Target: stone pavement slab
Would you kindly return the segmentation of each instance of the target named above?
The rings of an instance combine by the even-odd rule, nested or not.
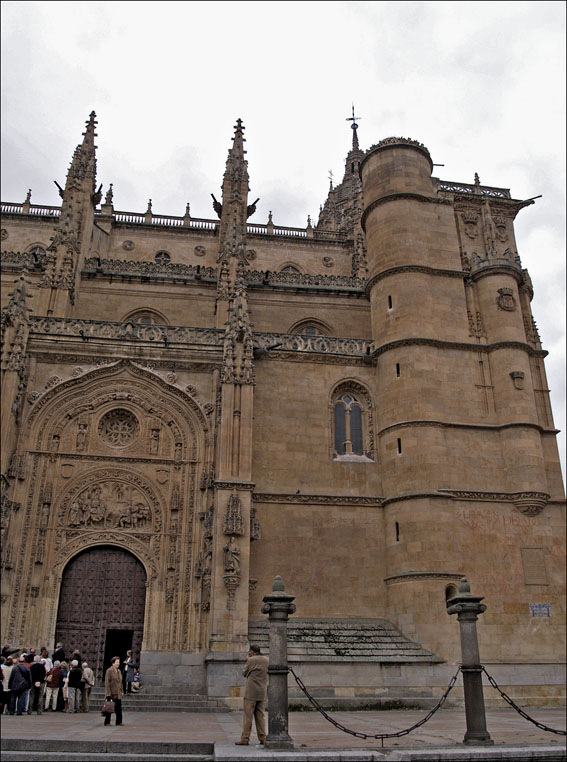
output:
[[[237,747],[233,744],[240,736],[242,717],[241,712],[217,713],[159,713],[125,712],[123,727],[104,726],[100,713],[72,714],[47,712],[41,715],[1,716],[3,762],[39,760],[58,762],[93,762],[97,760],[129,759],[142,762],[158,759],[163,762],[228,760],[261,762],[265,760],[327,762],[378,762],[385,759],[398,762],[415,762],[419,760],[451,762],[506,760],[565,760],[565,737],[542,731],[509,708],[487,711],[487,726],[495,745],[491,747],[469,747],[462,744],[465,728],[464,710],[441,709],[431,720],[408,735],[385,740],[383,749],[378,739],[361,739],[342,733],[316,712],[292,712],[289,716],[289,732],[295,744],[293,752],[278,752],[257,747],[254,736],[249,747]],[[401,731],[423,718],[424,712],[403,710],[359,712],[338,712],[331,714],[336,720],[358,732],[371,734]],[[565,713],[563,709],[537,707],[527,713],[552,728],[565,729]]]

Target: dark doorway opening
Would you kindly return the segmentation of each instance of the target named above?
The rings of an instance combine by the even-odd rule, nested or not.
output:
[[[111,629],[107,629],[106,634],[103,669],[103,675],[105,675],[106,671],[111,665],[111,658],[118,656],[120,659],[120,668],[123,673],[124,669],[123,663],[126,659],[126,654],[128,650],[132,649],[134,630]]]

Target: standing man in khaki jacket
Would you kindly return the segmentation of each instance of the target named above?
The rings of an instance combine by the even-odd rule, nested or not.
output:
[[[259,743],[263,745],[266,737],[266,723],[264,714],[266,705],[268,680],[268,668],[269,662],[267,657],[261,655],[261,648],[257,645],[251,645],[243,674],[246,679],[244,698],[244,705],[243,728],[240,741],[235,742],[236,745],[248,745],[252,726],[252,718],[254,718]]]

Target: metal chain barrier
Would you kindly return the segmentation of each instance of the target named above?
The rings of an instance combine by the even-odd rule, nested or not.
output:
[[[306,696],[310,702],[323,716],[327,720],[338,729],[357,738],[366,739],[380,739],[383,747],[385,738],[398,738],[407,735],[427,722],[444,704],[458,677],[461,667],[459,667],[449,683],[448,687],[434,708],[422,719],[410,727],[393,733],[369,734],[358,731],[351,730],[334,719],[326,712],[318,701],[310,694],[302,681],[291,667],[287,667],[295,679],[299,687]]]
[[[503,699],[525,719],[532,723],[541,730],[565,736],[567,731],[554,729],[549,727],[544,724],[537,721],[531,717],[516,704],[498,685],[492,676],[487,671],[483,665],[482,669],[491,685],[499,692]]]

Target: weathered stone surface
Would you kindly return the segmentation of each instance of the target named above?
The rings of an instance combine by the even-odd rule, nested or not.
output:
[[[60,206],[2,203],[2,559],[2,632],[7,641],[52,647],[61,628],[60,609],[73,612],[77,635],[69,636],[102,676],[106,647],[127,648],[116,633],[135,630],[133,646],[148,685],[158,688],[192,686],[240,707],[243,661],[261,606],[263,594],[278,573],[297,597],[299,619],[323,622],[289,643],[290,663],[303,666],[314,687],[355,699],[360,694],[439,695],[460,659],[457,624],[446,614],[446,599],[462,574],[484,595],[489,608],[477,628],[481,658],[503,676],[505,689],[526,700],[558,702],[562,694],[555,678],[564,665],[565,561],[564,494],[541,343],[531,310],[533,287],[519,257],[512,221],[528,202],[514,200],[507,189],[433,179],[429,154],[417,140],[388,138],[363,152],[355,129],[342,182],[331,189],[319,221],[294,229],[249,217],[248,184],[254,183],[243,149],[243,124],[237,124],[215,219],[170,216],[114,210],[111,192],[101,206],[95,189],[94,113],[71,165]],[[110,581],[105,599],[100,583],[64,593],[70,562],[109,545],[143,565],[142,610],[132,612],[128,581],[103,568],[92,569],[89,576]],[[225,522],[229,504],[239,509]]]

